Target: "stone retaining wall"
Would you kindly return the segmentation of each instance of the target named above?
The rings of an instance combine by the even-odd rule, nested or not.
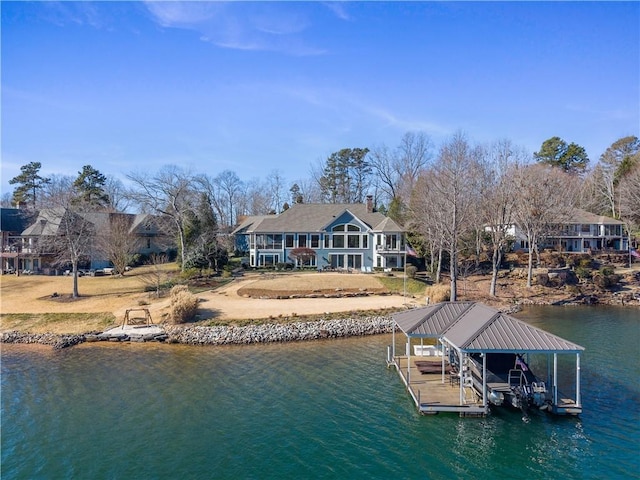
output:
[[[50,345],[57,349],[60,349],[76,345],[85,341],[85,336],[82,334],[75,335],[46,333],[38,334],[25,333],[16,331],[11,331],[9,332],[2,332],[0,339],[0,343],[13,343]]]
[[[264,343],[297,341],[391,333],[394,324],[390,317],[376,316],[358,319],[322,320],[311,322],[300,322],[285,324],[271,324],[251,325],[239,327],[229,326],[213,326],[169,325],[165,327],[168,337],[167,342],[194,345],[218,345]],[[7,343],[39,344],[50,345],[57,349],[72,346],[86,341],[85,335],[59,335],[50,333],[38,334],[32,334],[12,331],[1,333],[0,342]]]

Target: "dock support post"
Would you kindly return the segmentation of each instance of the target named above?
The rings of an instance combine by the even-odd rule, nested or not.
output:
[[[407,359],[407,385],[410,385],[410,370],[411,352],[410,337],[407,337],[406,351]]]
[[[392,332],[392,355],[395,359],[396,354],[395,353],[396,344],[395,341],[395,337],[396,325],[394,321]]]
[[[558,390],[557,369],[557,359],[558,361],[557,353],[554,353],[553,372],[553,397],[554,407],[558,407]]]
[[[486,375],[487,377],[486,371],[487,355],[486,353],[482,353],[483,364],[482,367],[482,386],[483,392],[482,390],[483,396],[482,395],[483,402],[483,407],[487,407],[487,398]]]
[[[580,362],[580,353],[577,353],[576,356],[576,405],[581,408],[580,380],[580,369],[581,371]]]

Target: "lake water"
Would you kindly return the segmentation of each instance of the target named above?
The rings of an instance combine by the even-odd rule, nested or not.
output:
[[[637,478],[640,470],[640,309],[593,307],[547,307],[528,310],[516,316],[587,348],[582,357],[582,398],[585,412],[578,418],[535,415],[526,424],[519,413],[501,410],[485,418],[460,418],[454,415],[420,416],[394,370],[386,368],[385,357],[390,335],[303,343],[222,347],[193,347],[157,344],[87,344],[56,352],[48,347],[3,345],[1,387],[2,479],[190,479],[211,478],[234,479],[338,478],[429,479],[485,478],[572,479]]]

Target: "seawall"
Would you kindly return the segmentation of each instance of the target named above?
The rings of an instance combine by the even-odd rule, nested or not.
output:
[[[283,324],[269,324],[236,326],[164,325],[165,330],[168,336],[166,342],[171,343],[193,345],[225,345],[300,341],[391,333],[393,326],[393,322],[390,317],[382,316],[328,320],[321,320],[310,322],[298,322]],[[0,343],[13,343],[50,345],[57,349],[65,348],[87,341],[85,334],[69,335],[46,333],[37,334],[12,331],[1,333]]]

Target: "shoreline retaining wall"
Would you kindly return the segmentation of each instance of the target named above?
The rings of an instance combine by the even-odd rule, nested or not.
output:
[[[166,343],[171,343],[191,345],[232,345],[300,341],[391,333],[393,326],[392,318],[385,316],[374,316],[365,318],[353,319],[321,320],[310,322],[298,322],[283,324],[269,324],[236,326],[163,325],[168,336]],[[0,343],[38,344],[49,345],[56,349],[60,349],[76,345],[86,341],[85,333],[72,335],[47,333],[37,334],[14,331],[1,333]]]

